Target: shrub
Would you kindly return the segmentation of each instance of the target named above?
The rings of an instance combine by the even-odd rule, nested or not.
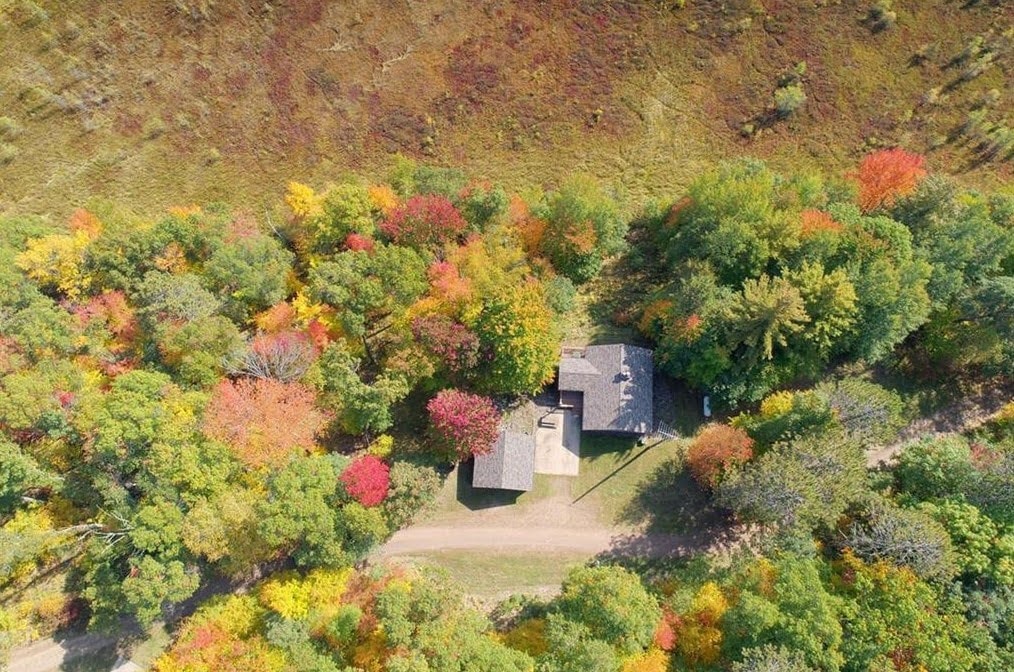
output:
[[[573,309],[576,296],[576,289],[572,281],[568,278],[561,276],[554,276],[545,283],[546,304],[556,313],[561,315],[567,313]]]
[[[867,19],[870,26],[877,32],[888,29],[894,26],[897,20],[897,15],[892,8],[892,0],[879,0],[868,10]]]
[[[19,149],[12,144],[0,142],[0,166],[7,165],[16,159],[20,153]]]
[[[394,441],[393,437],[387,434],[382,434],[371,442],[368,448],[368,453],[382,459],[389,457],[394,447]]]
[[[21,126],[13,119],[7,116],[0,116],[0,139],[5,140],[10,140],[19,136],[22,130]]]
[[[780,116],[786,117],[792,114],[802,107],[806,100],[806,96],[801,85],[797,84],[791,84],[789,85],[780,87],[774,91],[774,100],[775,108]]]

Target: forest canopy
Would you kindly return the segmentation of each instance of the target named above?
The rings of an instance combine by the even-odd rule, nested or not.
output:
[[[69,590],[57,612],[112,629],[128,618],[146,627],[215,581],[240,582],[286,567],[251,593],[210,603],[186,624],[156,669],[208,669],[235,655],[252,669],[387,670],[832,670],[1001,670],[1010,660],[1012,568],[1009,436],[972,444],[961,438],[916,444],[905,451],[890,483],[870,483],[862,450],[896,437],[904,412],[898,395],[861,377],[827,376],[839,364],[895,363],[981,377],[1014,372],[1014,194],[971,192],[925,170],[921,157],[893,149],[875,154],[846,176],[780,175],[758,160],[725,163],[695,180],[684,197],[631,219],[628,207],[594,177],[576,176],[524,198],[452,170],[400,161],[386,183],[288,184],[282,204],[263,218],[221,204],[177,207],[152,220],[102,202],[77,210],[63,226],[32,216],[0,221],[0,562],[3,590],[22,590],[58,566],[68,571]],[[351,569],[434,499],[447,466],[489,451],[509,405],[552,384],[567,322],[622,252],[638,297],[626,308],[664,372],[742,412],[726,424],[708,425],[689,445],[690,474],[737,522],[763,527],[772,545],[759,555],[668,584],[607,564],[569,573],[558,599],[504,604],[493,620],[466,609],[442,581],[417,574]],[[29,627],[0,610],[4,631]]]

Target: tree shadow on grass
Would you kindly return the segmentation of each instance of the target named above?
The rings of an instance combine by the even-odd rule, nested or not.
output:
[[[647,533],[662,533],[688,535],[717,534],[732,523],[726,511],[715,506],[709,494],[700,488],[687,471],[681,458],[674,458],[659,465],[652,474],[637,485],[635,495],[621,512],[619,522],[643,527]]]
[[[114,642],[104,647],[81,652],[76,652],[72,646],[67,648],[67,656],[57,669],[61,672],[110,672],[120,659],[118,644]]]

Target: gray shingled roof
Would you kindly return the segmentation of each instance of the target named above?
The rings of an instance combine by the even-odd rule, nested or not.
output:
[[[582,430],[645,434],[652,430],[653,380],[652,350],[624,344],[610,345],[588,346],[582,355],[564,355],[560,361],[558,385],[560,391],[583,392]]]
[[[535,461],[535,436],[516,432],[502,431],[492,449],[487,454],[475,456],[472,483],[473,487],[523,491],[532,490]]]

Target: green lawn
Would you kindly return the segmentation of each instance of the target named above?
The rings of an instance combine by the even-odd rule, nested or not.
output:
[[[580,475],[575,477],[536,475],[534,489],[524,494],[471,488],[471,469],[466,465],[451,474],[428,518],[431,523],[462,521],[475,512],[498,508],[498,522],[515,520],[536,524],[541,519],[530,514],[543,508],[551,498],[566,498],[572,506],[592,511],[602,526],[643,527],[656,532],[689,533],[704,530],[722,518],[710,505],[709,496],[697,486],[685,469],[685,456],[688,440],[666,441],[639,445],[635,439],[584,433],[582,437]],[[547,507],[544,518],[552,520],[553,509]]]
[[[133,646],[131,650],[130,660],[147,670],[151,665],[168,647],[173,637],[166,629],[163,623],[155,623],[149,629],[146,637]]]
[[[574,484],[575,501],[588,500],[598,506],[603,524],[622,525],[649,523],[653,527],[659,526],[660,521],[669,520],[674,498],[686,499],[685,488],[673,488],[683,471],[686,441],[667,441],[639,445],[636,440],[607,436],[583,434],[582,439],[581,471]],[[673,525],[660,525],[669,529]]]
[[[570,567],[583,565],[588,559],[586,555],[566,553],[545,553],[498,551],[494,553],[483,551],[454,550],[433,552],[410,558],[415,564],[443,568],[456,583],[468,587],[469,594],[480,599],[501,599],[509,594],[545,591],[551,586],[559,586]]]

